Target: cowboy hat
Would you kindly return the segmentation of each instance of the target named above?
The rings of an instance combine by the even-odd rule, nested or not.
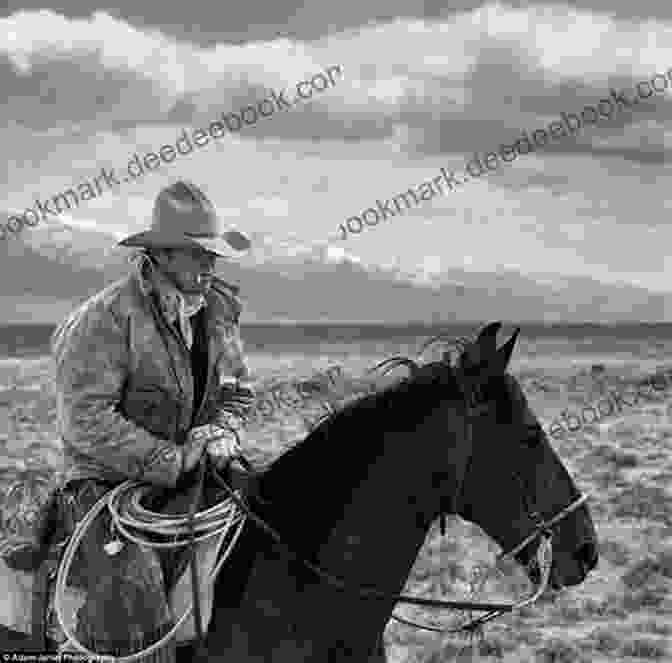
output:
[[[239,256],[250,248],[251,242],[246,234],[226,226],[216,213],[213,204],[197,186],[187,180],[179,180],[160,191],[155,201],[150,229],[139,233],[132,234],[119,242],[120,246],[155,248],[193,248],[199,246],[222,257],[230,258]]]

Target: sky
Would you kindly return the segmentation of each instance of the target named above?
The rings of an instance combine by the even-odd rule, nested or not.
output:
[[[297,83],[339,66],[330,86],[237,132],[230,132],[134,181],[124,182],[64,215],[70,222],[123,236],[146,227],[159,188],[182,176],[197,182],[232,226],[309,246],[327,246],[331,256],[349,255],[365,264],[391,266],[430,276],[454,266],[482,272],[506,268],[544,276],[585,275],[609,282],[628,282],[659,291],[672,291],[665,277],[672,234],[667,202],[672,118],[672,85],[634,107],[514,161],[357,234],[343,235],[338,226],[360,212],[437,176],[441,169],[460,171],[474,155],[492,151],[587,105],[609,97],[611,88],[635,96],[634,85],[672,69],[672,5],[669,0],[541,2],[441,2],[433,0],[312,0],[304,6],[295,0],[226,1],[116,0],[115,7],[92,0],[10,2],[0,12],[0,139],[4,156],[0,169],[0,207],[19,211],[114,167],[120,173],[132,157],[175,143],[183,130],[194,131],[286,88],[290,98]]]

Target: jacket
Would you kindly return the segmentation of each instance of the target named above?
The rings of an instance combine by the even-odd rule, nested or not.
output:
[[[216,278],[206,297],[205,317],[208,342],[208,363],[205,392],[199,404],[194,404],[194,381],[189,350],[175,328],[168,324],[152,295],[153,285],[141,269],[110,285],[83,303],[62,322],[52,335],[51,346],[55,366],[57,418],[65,459],[64,484],[73,479],[92,478],[118,483],[130,478],[173,488],[181,472],[182,458],[180,447],[192,427],[220,421],[243,423],[243,415],[225,401],[232,378],[244,379],[249,374],[239,333],[239,318],[242,307],[236,287]]]

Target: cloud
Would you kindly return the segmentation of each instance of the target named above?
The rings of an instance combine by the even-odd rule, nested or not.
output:
[[[535,6],[516,10],[497,2],[439,19],[402,19],[332,35],[310,43],[284,39],[235,45],[222,43],[207,47],[180,40],[154,29],[138,27],[99,11],[86,18],[70,19],[50,10],[22,11],[0,21],[0,81],[10,101],[2,109],[4,123],[17,122],[38,131],[106,131],[157,123],[198,125],[267,95],[269,90],[287,88],[331,65],[342,64],[346,75],[332,91],[249,131],[254,137],[277,136],[287,138],[402,140],[404,149],[422,154],[484,150],[518,135],[521,129],[545,124],[560,113],[603,98],[611,86],[625,87],[672,67],[672,25],[659,20],[632,21],[563,7]],[[667,98],[660,94],[651,107],[658,122],[666,121],[671,110]],[[637,119],[623,115],[610,129],[615,134]],[[569,142],[561,151],[592,150],[590,136],[581,146]],[[597,131],[594,138],[604,142],[604,132]],[[658,138],[661,132],[651,127],[650,134]]]
[[[104,129],[125,122],[129,125],[195,119],[201,112],[212,112],[212,107],[234,108],[236,99],[262,98],[269,89],[282,89],[322,70],[324,64],[315,60],[309,49],[284,39],[271,42],[240,45],[221,44],[208,48],[178,41],[156,30],[140,29],[102,12],[96,12],[90,18],[70,19],[49,10],[19,12],[0,21],[0,53],[3,57],[0,80],[10,99],[3,111],[5,123],[18,119],[24,125],[42,131],[62,126],[73,127],[82,125]]]
[[[657,72],[665,72],[672,67],[672,27],[668,22],[617,20],[605,15],[547,6],[512,9],[499,4],[490,4],[477,10],[459,15],[442,25],[442,33],[452,36],[444,54],[445,61],[450,61],[457,50],[456,62],[471,64],[462,70],[463,79],[457,82],[455,71],[448,74],[436,71],[435,59],[430,60],[431,71],[425,72],[421,94],[410,95],[400,117],[407,126],[408,150],[428,154],[490,150],[519,137],[521,130],[543,127],[563,112],[575,112],[608,96],[610,88],[628,89],[641,80],[648,80]],[[622,155],[645,161],[648,151],[659,151],[660,131],[656,124],[670,122],[669,92],[639,106],[636,113],[617,115],[607,128],[589,130],[577,141],[564,141],[554,152],[605,153],[611,136],[618,142],[631,124],[651,138],[652,146],[642,147],[640,156],[631,149]],[[433,52],[432,36],[437,30],[424,26],[425,52]],[[461,83],[464,89],[461,99],[455,92]],[[603,143],[599,148],[593,146],[594,140]],[[567,40],[572,41],[572,49],[567,48]],[[647,125],[654,115],[656,121]]]
[[[206,46],[100,12],[76,20],[48,10],[19,12],[0,22],[0,82],[8,102],[0,108],[6,174],[0,171],[7,206],[22,207],[100,172],[102,165],[123,168],[131,155],[173,142],[184,126],[203,126],[218,116],[338,63],[345,74],[334,88],[291,110],[204,148],[77,211],[102,227],[143,226],[158,188],[179,174],[201,181],[231,218],[266,231],[297,232],[306,239],[330,238],[340,222],[375,202],[435,175],[440,167],[458,170],[473,153],[492,150],[556,119],[561,112],[575,112],[609,94],[609,88],[626,89],[672,67],[672,25],[668,19],[628,19],[562,7],[542,6],[514,9],[499,2],[430,19],[399,18],[329,34],[312,41],[281,38],[237,44],[210,41]],[[356,251],[365,260],[387,261],[390,255],[404,256],[405,266],[420,266],[429,246],[440,246],[444,264],[462,264],[464,255],[474,255],[472,269],[490,269],[504,245],[511,259],[529,269],[585,270],[606,277],[615,270],[664,285],[665,245],[668,239],[664,183],[660,173],[669,154],[669,91],[602,126],[586,127],[579,137],[517,160],[515,164],[454,194],[436,199],[386,227],[359,236]],[[580,241],[572,224],[584,224],[586,241]],[[657,237],[643,234],[642,225],[656,230]]]
[[[361,30],[345,39],[336,36],[313,46],[284,39],[236,46],[221,44],[209,49],[178,41],[157,31],[141,30],[99,11],[87,19],[68,19],[52,11],[20,12],[2,21],[5,40],[0,46],[19,77],[29,77],[33,86],[49,95],[43,72],[54,73],[53,94],[75,88],[92,100],[106,92],[111,99],[128,82],[146,87],[146,97],[133,104],[136,114],[147,104],[147,111],[164,112],[181,100],[197,107],[213,102],[213,97],[227,90],[242,94],[258,88],[291,85],[326,62],[327,54],[349,51],[349,73],[354,76],[344,105],[356,108],[377,100],[377,110],[414,99],[437,103],[454,94],[459,104],[467,88],[472,87],[471,104],[501,105],[502,86],[514,96],[524,90],[531,92],[530,102],[556,95],[563,82],[592,80],[599,85],[606,75],[648,73],[661,64],[659,51],[651,48],[651,42],[665,47],[666,27],[642,23],[639,27],[586,13],[550,14],[542,8],[515,10],[494,4],[441,21],[398,19],[391,23]],[[568,57],[564,35],[567,29],[582,33],[577,41],[586,47]],[[95,84],[93,89],[79,87],[84,82]],[[602,40],[598,53],[594,46]]]

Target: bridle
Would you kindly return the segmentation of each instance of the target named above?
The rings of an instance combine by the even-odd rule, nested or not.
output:
[[[350,593],[367,600],[380,600],[432,608],[439,608],[485,612],[486,614],[454,629],[440,629],[415,623],[392,615],[398,621],[421,629],[437,631],[443,633],[474,632],[488,621],[536,601],[545,591],[550,573],[550,558],[548,564],[548,571],[545,578],[531,597],[510,603],[498,603],[431,599],[384,591],[374,587],[350,582],[312,562],[290,548],[282,539],[281,535],[263,518],[254,512],[238,490],[233,490],[212,466],[211,472],[215,480],[250,520],[273,540],[289,558],[298,562],[324,582],[339,591]],[[544,520],[537,512],[530,512],[530,517],[536,519],[535,529],[511,550],[498,556],[497,563],[508,558],[512,558],[538,537],[549,540],[549,548],[555,526],[587,500],[588,494],[583,494],[548,520]],[[247,472],[253,472],[247,462]]]
[[[445,634],[462,632],[475,633],[486,623],[505,614],[536,602],[545,591],[548,585],[552,561],[552,541],[555,526],[585,503],[589,497],[589,493],[581,493],[568,505],[546,520],[533,503],[523,480],[517,472],[513,472],[513,476],[520,486],[520,495],[527,515],[534,525],[532,532],[526,536],[509,550],[501,553],[495,559],[495,567],[507,560],[514,560],[516,556],[537,539],[542,539],[539,548],[547,557],[538,585],[531,596],[508,604],[490,604],[491,608],[467,608],[471,610],[482,610],[485,614],[453,629],[438,628],[399,617],[393,614],[392,618],[399,622],[416,628]],[[459,505],[463,497],[464,487],[473,459],[473,449],[457,488],[452,511],[459,514]],[[478,413],[479,405],[474,399],[467,403],[467,419],[471,427],[471,421]],[[439,517],[442,535],[445,535],[445,521],[446,515],[443,510]],[[431,607],[441,607],[450,608],[453,602],[446,601]],[[528,565],[536,561],[536,557],[529,560]],[[408,602],[400,598],[399,603]],[[474,604],[484,606],[489,604]]]

